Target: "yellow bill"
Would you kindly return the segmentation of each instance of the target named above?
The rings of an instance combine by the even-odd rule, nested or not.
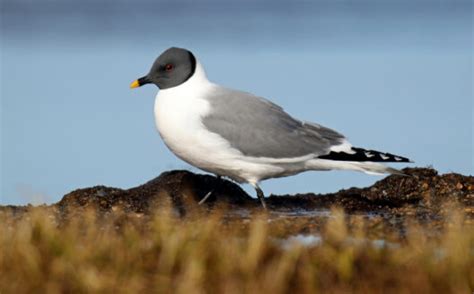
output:
[[[140,84],[138,80],[136,80],[132,82],[130,86],[130,88],[136,88],[140,86]]]

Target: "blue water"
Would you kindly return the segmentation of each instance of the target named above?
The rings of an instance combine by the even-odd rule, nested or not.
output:
[[[157,89],[150,86],[131,91],[128,87],[131,81],[145,74],[158,54],[172,45],[190,48],[203,64],[210,79],[227,86],[252,92],[278,103],[294,116],[331,127],[347,135],[354,145],[399,154],[413,159],[417,166],[432,166],[442,172],[473,173],[473,141],[472,2],[438,1],[328,2],[222,1],[218,2],[74,1],[44,1],[3,0],[1,11],[1,204],[15,204],[52,202],[73,189],[100,184],[126,188],[140,184],[170,169],[195,169],[178,159],[166,149],[154,127],[153,102]],[[265,193],[329,192],[349,187],[368,185],[381,178],[352,172],[309,172],[297,176],[263,182]]]

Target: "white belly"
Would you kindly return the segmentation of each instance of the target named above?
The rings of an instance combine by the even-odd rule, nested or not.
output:
[[[200,92],[179,91],[181,89],[168,89],[170,90],[160,91],[155,100],[155,118],[156,126],[167,147],[180,158],[194,166],[213,173],[234,177],[238,173],[239,167],[236,163],[241,153],[231,147],[228,143],[219,136],[206,130],[201,122],[201,118],[209,112],[210,106],[206,100],[200,98]]]

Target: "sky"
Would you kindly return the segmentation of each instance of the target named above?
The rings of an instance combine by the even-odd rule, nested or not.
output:
[[[407,166],[434,167],[441,173],[473,174],[473,30],[471,1],[264,1],[90,1],[2,0],[1,5],[1,71],[0,75],[1,121],[1,185],[0,204],[53,203],[72,190],[97,185],[129,188],[150,180],[167,170],[182,169],[202,172],[178,159],[166,148],[154,126],[153,105],[157,89],[151,86],[130,90],[129,85],[133,80],[146,74],[155,58],[171,45],[190,49],[202,63],[210,80],[228,87],[247,91],[267,98],[280,105],[294,117],[319,123],[345,134],[354,145],[410,157],[416,164],[393,166],[400,168]],[[382,178],[354,172],[308,172],[291,177],[264,181],[262,187],[266,194],[324,193],[354,186],[367,186]],[[245,189],[253,195],[253,190],[244,184]]]

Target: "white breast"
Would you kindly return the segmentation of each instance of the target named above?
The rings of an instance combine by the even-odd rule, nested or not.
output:
[[[185,161],[204,170],[231,176],[233,167],[233,161],[236,157],[240,156],[240,152],[234,149],[221,137],[206,130],[201,121],[201,118],[210,112],[210,105],[208,101],[202,98],[215,86],[208,81],[198,63],[195,74],[187,81],[179,86],[168,89],[161,90],[156,97],[154,110],[156,126],[165,143],[172,152]]]

